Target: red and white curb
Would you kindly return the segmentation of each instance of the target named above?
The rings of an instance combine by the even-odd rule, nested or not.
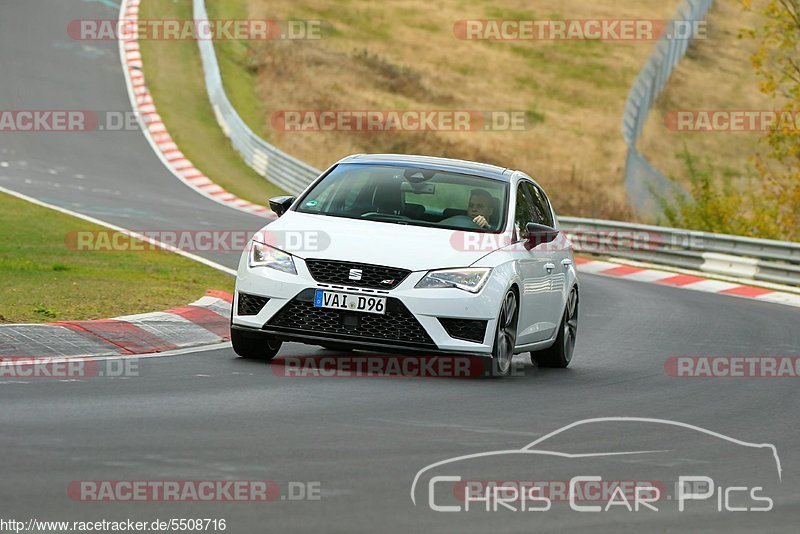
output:
[[[267,207],[249,202],[236,196],[215,183],[194,166],[180,150],[168,132],[162,119],[158,113],[145,81],[141,52],[136,33],[132,31],[133,35],[125,39],[120,39],[120,54],[127,87],[132,107],[141,119],[142,131],[156,153],[163,163],[177,178],[202,195],[223,205],[246,212],[274,219],[274,213]],[[141,0],[123,0],[121,4],[119,20],[135,25],[139,17],[139,8]]]
[[[652,283],[678,288],[740,297],[800,307],[800,294],[791,293],[772,289],[707,278],[690,274],[602,261],[576,257],[575,262],[578,270],[582,273],[602,275],[621,279]]]
[[[4,358],[93,357],[102,356],[130,356],[156,353],[191,347],[220,343],[230,339],[229,325],[232,300],[232,294],[220,291],[209,291],[206,296],[188,305],[159,312],[125,316],[108,319],[81,321],[68,321],[45,324],[20,324],[0,325],[0,362]]]

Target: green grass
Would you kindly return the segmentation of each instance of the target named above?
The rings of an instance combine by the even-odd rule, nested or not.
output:
[[[172,137],[189,160],[200,170],[225,189],[240,197],[263,205],[269,197],[284,194],[280,188],[268,182],[245,164],[240,155],[234,150],[218,125],[207,95],[197,43],[193,41],[140,40],[146,80],[159,113]],[[219,47],[217,53],[229,98],[240,114],[256,133],[261,135],[264,114],[255,92],[255,73],[247,61],[252,55],[246,42],[225,42]],[[141,4],[140,19],[192,19],[191,0],[164,1],[158,0],[146,0]],[[225,0],[211,4],[210,18],[246,18],[241,12],[241,2]]]
[[[34,205],[6,194],[0,194],[0,322],[48,322],[58,320],[83,320],[162,310],[189,303],[204,295],[206,289],[219,289],[232,292],[233,280],[228,275],[170,252],[160,251],[80,251],[68,246],[70,232],[105,230],[100,227],[52,210]]]

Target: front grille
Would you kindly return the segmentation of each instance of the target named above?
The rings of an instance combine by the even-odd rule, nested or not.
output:
[[[238,295],[238,308],[237,306],[238,315],[257,315],[268,302],[269,298],[260,296],[252,295],[240,292]]]
[[[484,340],[487,324],[487,320],[456,319],[448,318],[438,318],[439,321],[445,329],[450,337],[458,339],[480,343]]]
[[[411,271],[403,269],[366,264],[331,260],[309,259],[306,263],[311,275],[317,282],[378,289],[391,289],[397,286],[409,275]]]
[[[335,338],[354,339],[403,345],[436,347],[432,340],[422,326],[400,300],[391,297],[387,298],[386,314],[361,313],[314,307],[313,303],[314,289],[306,289],[284,306],[265,326],[279,329],[286,332],[295,332],[299,334],[312,334]]]

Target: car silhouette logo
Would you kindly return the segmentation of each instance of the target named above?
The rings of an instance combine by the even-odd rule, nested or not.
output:
[[[363,272],[362,269],[350,269],[348,278],[351,280],[357,281],[361,280]]]
[[[776,445],[769,443],[753,443],[741,440],[701,427],[682,422],[663,419],[638,417],[599,417],[580,420],[564,426],[539,438],[519,449],[498,450],[481,452],[448,458],[428,465],[419,470],[412,481],[410,496],[413,504],[417,505],[417,488],[427,486],[422,481],[426,473],[443,466],[463,465],[467,462],[480,458],[519,457],[547,457],[553,459],[560,457],[575,460],[583,458],[618,457],[622,458],[643,455],[666,454],[674,451],[668,448],[657,450],[650,449],[644,450],[618,450],[566,452],[551,448],[553,439],[559,435],[579,426],[602,423],[650,423],[666,427],[681,428],[739,446],[754,449],[765,449],[776,469],[778,482],[782,482],[782,468]],[[440,481],[444,481],[446,477],[440,477]]]

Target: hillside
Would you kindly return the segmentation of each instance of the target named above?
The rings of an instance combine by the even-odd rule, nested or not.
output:
[[[395,2],[376,4],[323,2],[314,0],[245,0],[246,16],[257,18],[321,20],[323,39],[248,43],[240,65],[253,74],[263,134],[277,146],[321,168],[349,152],[417,152],[500,163],[528,171],[545,185],[562,213],[611,218],[629,218],[622,182],[625,148],[620,133],[621,116],[630,85],[654,43],[650,41],[511,41],[461,40],[454,37],[453,22],[463,19],[593,19],[670,18],[678,2],[641,1],[624,8],[612,0],[588,3],[574,0],[547,3],[532,11],[530,2],[516,1],[465,4],[456,0]],[[719,2],[709,15],[708,40],[698,41],[670,84],[667,95],[649,121],[643,150],[659,166],[679,177],[683,173],[674,155],[685,141],[696,144],[700,153],[734,168],[745,165],[752,148],[753,134],[687,134],[667,131],[663,126],[662,111],[697,107],[739,109],[763,105],[748,59],[753,43],[736,39],[737,30],[749,22],[738,6]],[[444,109],[468,110],[523,110],[527,118],[525,132],[280,132],[271,128],[271,114],[283,110]]]

